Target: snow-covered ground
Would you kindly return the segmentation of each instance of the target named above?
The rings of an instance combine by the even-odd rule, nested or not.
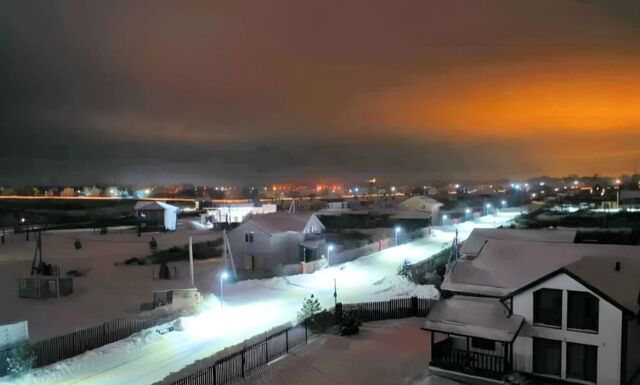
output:
[[[294,320],[303,299],[311,294],[315,295],[326,308],[333,305],[334,281],[337,289],[338,300],[345,303],[380,300],[415,295],[428,298],[437,297],[440,293],[432,286],[420,286],[412,284],[397,275],[397,268],[404,259],[416,262],[429,258],[451,242],[457,229],[461,240],[465,240],[473,228],[498,226],[509,222],[517,213],[504,212],[495,216],[482,217],[475,221],[452,226],[434,228],[431,236],[361,258],[357,260],[310,274],[226,284],[224,290],[224,307],[214,298],[208,299],[210,309],[197,316],[182,319],[184,330],[160,335],[151,330],[65,361],[32,371],[20,379],[0,378],[0,383],[15,384],[76,384],[81,385],[152,384],[185,366],[278,325]],[[207,283],[213,292],[218,293],[219,281],[214,277]]]
[[[63,274],[73,269],[83,272],[86,276],[74,279],[74,294],[59,299],[39,300],[18,298],[18,280],[29,275],[36,242],[33,233],[27,243],[24,234],[8,234],[5,244],[0,244],[0,324],[28,320],[31,340],[35,341],[69,333],[79,329],[91,327],[119,317],[130,317],[139,311],[140,304],[152,301],[153,290],[191,287],[187,262],[170,263],[179,269],[179,279],[168,281],[152,279],[152,269],[159,267],[150,265],[140,266],[114,265],[132,257],[144,257],[150,253],[149,242],[152,236],[157,240],[159,249],[164,249],[176,245],[181,246],[187,244],[189,235],[197,242],[219,238],[222,232],[195,230],[182,226],[178,231],[169,233],[144,234],[139,238],[135,230],[110,231],[107,235],[94,234],[92,230],[79,230],[42,233],[43,261],[59,266]],[[196,285],[205,293],[212,293],[209,283],[223,266],[220,259],[196,261]],[[76,238],[81,240],[83,247],[79,251],[74,248],[73,243]]]

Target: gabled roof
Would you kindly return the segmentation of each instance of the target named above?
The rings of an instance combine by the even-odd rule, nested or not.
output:
[[[399,203],[399,205],[401,205],[405,204],[409,201],[419,201],[427,205],[438,205],[442,206],[443,204],[440,202],[430,197],[422,195],[415,195],[417,196],[412,196],[405,200]]]
[[[324,227],[314,214],[310,213],[300,213],[277,212],[271,213],[254,216],[247,221],[250,222],[261,229],[271,234],[287,232],[303,232],[311,220],[315,220],[324,230]]]
[[[498,299],[461,296],[454,296],[438,304],[428,315],[423,329],[462,336],[477,337],[504,342],[512,342],[516,337],[524,321],[523,316],[513,315],[509,316],[509,311]]]
[[[475,258],[461,258],[451,267],[442,284],[441,289],[448,291],[496,297],[503,297],[553,272],[585,257],[605,258],[610,264],[624,257],[640,260],[640,246],[555,243],[515,240],[501,240],[489,239]]]
[[[637,315],[640,308],[640,259],[636,256],[622,256],[615,258],[608,258],[587,256],[564,266],[514,291],[505,297],[512,297],[559,274],[566,274],[615,306],[633,315]],[[616,263],[620,263],[620,270],[616,271]]]
[[[178,210],[178,207],[159,201],[138,201],[133,208],[136,210],[143,210],[147,211],[156,210],[160,211],[161,210]]]
[[[534,241],[552,243],[573,243],[575,239],[577,231],[572,229],[560,230],[531,230],[509,229],[474,229],[468,238],[464,242],[460,250],[460,254],[465,255],[476,256],[488,240],[511,240]]]

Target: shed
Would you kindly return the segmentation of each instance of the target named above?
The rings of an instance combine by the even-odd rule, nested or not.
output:
[[[165,230],[172,231],[176,230],[177,224],[177,214],[180,208],[160,201],[138,201],[135,206],[136,216],[152,226],[156,226]]]

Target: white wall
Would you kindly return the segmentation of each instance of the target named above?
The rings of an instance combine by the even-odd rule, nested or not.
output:
[[[562,341],[561,378],[566,380],[566,342],[570,342],[598,346],[597,384],[602,385],[620,384],[622,320],[622,311],[617,308],[585,287],[574,279],[564,274],[559,274],[542,283],[523,292],[513,298],[513,313],[525,317],[525,323],[519,335],[514,344],[514,371],[532,372],[533,341],[531,337],[538,337]],[[567,330],[567,290],[588,292],[599,298],[599,333],[582,332]],[[559,289],[563,291],[562,328],[559,329],[533,325],[533,292],[541,288]]]
[[[279,265],[290,264],[299,262],[299,243],[304,240],[304,234],[297,232],[289,232],[274,234],[270,234],[259,228],[250,221],[242,224],[228,234],[229,243],[231,247],[231,251],[237,268],[244,269],[250,268],[251,255],[253,256],[254,270],[274,270]],[[245,235],[248,232],[254,232],[253,243],[245,243]]]

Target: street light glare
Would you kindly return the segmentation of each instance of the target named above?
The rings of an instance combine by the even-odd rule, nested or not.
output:
[[[328,245],[328,250],[331,251],[335,248],[334,247],[333,245]]]
[[[228,272],[227,271],[223,271],[221,274],[221,278],[224,280],[226,280],[229,276]]]
[[[395,232],[397,233],[401,231],[401,228],[398,226],[395,227]]]

